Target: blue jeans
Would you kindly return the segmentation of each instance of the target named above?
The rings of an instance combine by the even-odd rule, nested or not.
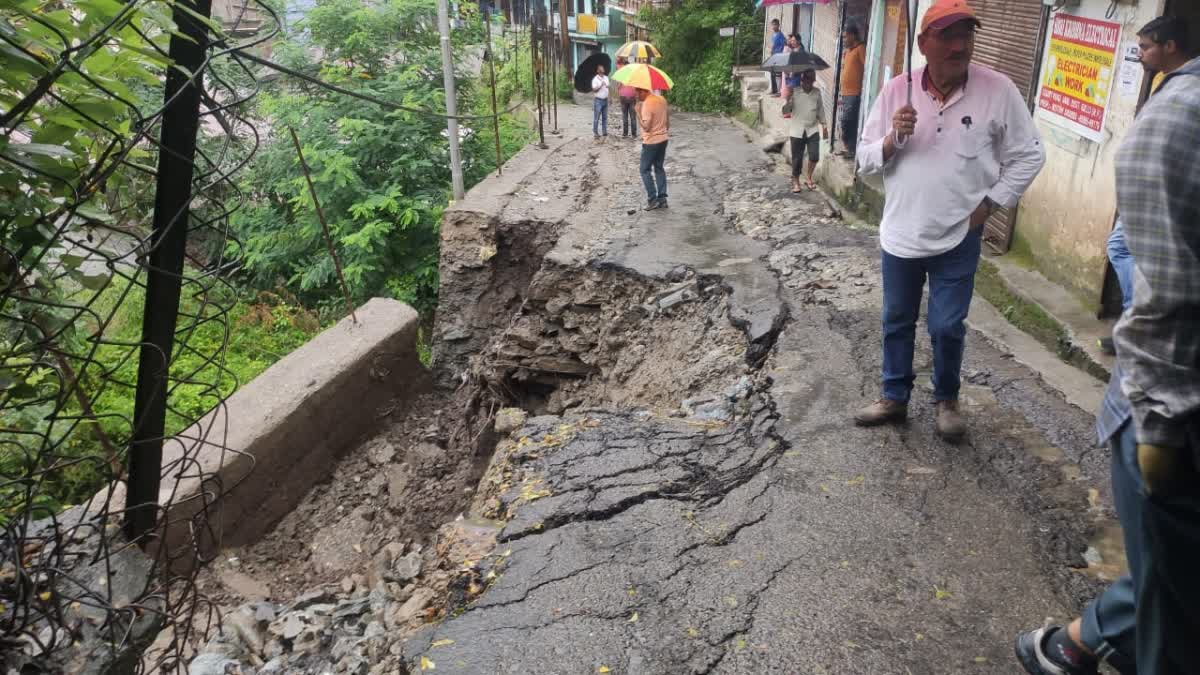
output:
[[[883,362],[882,393],[884,398],[902,402],[909,400],[915,376],[912,367],[916,328],[926,276],[930,280],[927,325],[932,343],[934,362],[933,384],[935,401],[957,400],[960,387],[960,372],[964,350],[966,329],[964,323],[973,293],[974,278],[981,249],[981,231],[968,233],[962,242],[947,252],[927,258],[901,258],[882,251],[883,307]]]
[[[667,180],[664,165],[667,146],[669,141],[665,141],[655,144],[642,144],[640,167],[641,177],[650,202],[660,199],[667,199]]]
[[[602,135],[607,136],[608,106],[609,102],[607,98],[595,98],[593,109],[593,131],[594,135]]]
[[[1107,242],[1107,254],[1118,280],[1122,295],[1122,311],[1127,309],[1132,305],[1134,262],[1132,256],[1126,244],[1122,222],[1119,216]]]
[[[1085,646],[1124,675],[1183,675],[1196,672],[1195,640],[1200,634],[1200,620],[1196,609],[1200,601],[1200,485],[1195,479],[1182,493],[1146,495],[1137,457],[1135,426],[1131,420],[1111,439],[1111,473],[1114,501],[1123,530],[1130,572],[1113,583],[1083,611],[1081,637]],[[1184,448],[1179,451],[1194,458],[1193,448]]]

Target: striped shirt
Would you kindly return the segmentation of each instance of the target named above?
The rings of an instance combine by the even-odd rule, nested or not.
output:
[[[1168,76],[1143,109],[1118,151],[1116,159],[1117,198],[1127,241],[1135,262],[1133,303],[1114,328],[1117,362],[1097,425],[1101,442],[1108,440],[1132,415],[1138,442],[1173,447],[1189,446],[1189,436],[1200,434],[1200,200],[1200,156],[1194,150],[1200,146],[1200,59],[1194,59]]]

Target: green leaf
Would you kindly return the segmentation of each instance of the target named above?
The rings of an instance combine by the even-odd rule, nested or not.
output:
[[[48,68],[37,59],[6,43],[0,41],[0,66],[6,71],[10,69],[19,70],[35,77],[40,77],[48,72]]]
[[[88,202],[80,205],[76,208],[76,215],[107,224],[116,224],[116,219],[98,204]]]
[[[170,3],[175,9],[178,9],[212,30],[218,35],[223,33],[220,23],[197,12],[193,9],[185,2],[178,0],[171,0]]]
[[[166,67],[174,65],[174,61],[161,53],[153,49],[136,46],[128,44],[122,45],[126,49],[142,55],[154,62]],[[190,73],[181,67],[178,68],[185,71],[190,77]]]
[[[9,146],[9,149],[20,153],[35,156],[49,157],[58,159],[67,158],[72,158],[77,155],[67,148],[60,145],[37,143],[15,143]]]
[[[32,137],[31,141],[40,144],[60,145],[72,139],[83,126],[72,120],[73,126],[56,122],[48,122],[41,127]]]

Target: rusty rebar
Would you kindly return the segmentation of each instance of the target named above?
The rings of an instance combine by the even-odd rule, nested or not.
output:
[[[502,154],[500,136],[495,71],[494,67],[495,55],[493,51],[491,24],[491,13],[485,19],[485,26],[491,95],[492,116],[496,157],[497,176],[502,173]]]
[[[323,230],[325,242],[334,265],[349,313],[354,323],[358,323],[352,302],[344,276],[340,260],[332,241],[332,236],[318,198],[311,176],[310,171],[303,154],[302,148],[297,135],[293,128],[289,126],[288,129],[296,149],[301,168],[309,190],[316,214]]]

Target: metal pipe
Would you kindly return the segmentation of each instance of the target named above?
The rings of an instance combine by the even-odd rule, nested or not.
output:
[[[838,132],[837,118],[839,110],[840,82],[843,65],[844,49],[844,37],[847,19],[846,6],[844,1],[839,8],[839,28],[833,98],[834,104],[831,116],[829,145],[831,154],[834,150]]]
[[[142,328],[128,464],[128,488],[124,531],[129,540],[136,542],[152,532],[158,523],[158,502],[171,360],[181,293],[191,203],[202,86],[200,79],[209,41],[209,30],[204,21],[211,15],[211,0],[179,0],[173,10],[173,20],[180,31],[169,39],[169,58],[179,67],[167,69],[164,93],[166,105],[163,117]]]
[[[557,66],[558,60],[558,41],[552,41],[550,45],[551,63],[551,76],[552,104],[554,133],[559,133],[557,112],[558,92],[557,88],[558,74]]]
[[[564,77],[570,80],[572,76],[573,70],[570,48],[568,26],[568,8],[567,3],[573,0],[559,0],[559,7],[561,38],[560,46],[564,68]]]
[[[530,23],[531,27],[531,68],[534,80],[534,90],[538,111],[538,122],[539,148],[546,148],[543,116],[544,118],[541,81],[542,83],[541,65],[538,50],[538,15],[534,14]]]
[[[456,201],[461,200],[465,194],[459,148],[459,135],[456,105],[456,86],[451,49],[447,0],[438,0],[438,20],[442,58],[444,88],[446,97],[447,125],[453,194]]]
[[[489,73],[491,92],[491,101],[493,117],[493,124],[496,158],[497,175],[502,174],[502,158],[499,123],[495,71],[494,67],[495,57],[492,44],[491,19],[490,13],[485,19],[485,27],[487,43]]]

